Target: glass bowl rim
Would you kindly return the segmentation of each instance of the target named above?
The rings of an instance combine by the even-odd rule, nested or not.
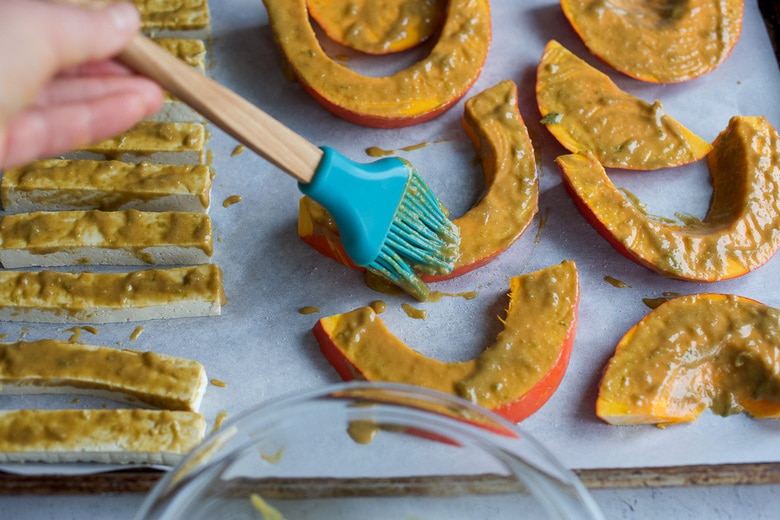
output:
[[[359,399],[411,413],[415,411],[424,415],[426,419],[442,421],[449,426],[456,427],[461,435],[476,436],[483,445],[494,445],[490,440],[499,434],[510,442],[514,438],[520,439],[553,470],[554,475],[546,474],[570,487],[576,495],[576,501],[595,519],[602,519],[600,511],[587,490],[575,473],[564,466],[553,453],[534,437],[518,425],[495,413],[458,396],[422,387],[400,383],[349,381],[284,393],[264,400],[246,408],[220,425],[219,429],[210,432],[202,442],[187,454],[158,481],[144,500],[139,513],[147,512],[164,495],[169,488],[185,481],[194,481],[209,468],[224,462],[253,445],[256,441],[248,439],[229,450],[203,462],[199,461],[212,445],[217,449],[221,448],[220,441],[224,436],[229,440],[233,432],[260,416],[266,415],[263,420],[268,422],[276,414],[288,415],[296,408],[321,399]],[[460,420],[455,416],[424,408],[420,403],[450,407],[460,410],[470,418],[477,417],[505,431],[482,427],[468,420]],[[383,393],[394,396],[411,397],[414,401],[400,401],[384,400],[377,402],[376,396]],[[535,471],[542,471],[535,463],[520,459],[522,463]],[[508,451],[502,446],[495,446],[502,451]],[[511,451],[510,456],[518,457],[517,453]]]

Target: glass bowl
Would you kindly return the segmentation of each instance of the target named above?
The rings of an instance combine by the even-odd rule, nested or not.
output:
[[[346,383],[272,400],[228,421],[159,481],[139,510],[137,519],[323,519],[496,519],[512,518],[601,519],[602,515],[581,482],[537,442],[512,423],[463,399],[407,385],[371,383]]]

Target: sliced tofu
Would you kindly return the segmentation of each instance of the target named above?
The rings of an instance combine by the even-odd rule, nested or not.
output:
[[[203,40],[179,38],[158,38],[154,41],[173,55],[205,75],[206,65],[206,46]],[[150,121],[191,122],[204,121],[203,116],[171,94],[166,92],[162,108],[154,116],[146,118]]]
[[[204,40],[189,38],[156,38],[152,40],[173,55],[202,73],[206,72],[206,60],[207,50]]]
[[[46,159],[30,163],[21,167],[5,170],[0,181],[0,194],[4,210],[10,212],[75,210],[86,209],[116,210],[133,209],[152,211],[174,211],[205,212],[209,208],[213,174],[210,168],[204,165],[162,165],[145,162],[135,163],[112,161]]]
[[[204,396],[207,384],[206,371],[202,364],[188,359],[162,354],[119,349],[57,340],[46,339],[28,342],[0,343],[0,395],[36,394],[69,394],[92,395],[130,403],[140,403],[156,408],[197,412]]]
[[[204,164],[207,134],[204,124],[197,122],[141,121],[127,131],[116,136],[63,155],[63,159],[114,160],[129,162],[149,162],[178,165],[189,164]]]
[[[28,410],[0,411],[0,463],[44,462],[51,463],[89,462],[123,464],[151,464],[174,465],[187,453],[201,442],[205,435],[205,421],[202,415],[192,412],[138,409]]]
[[[143,32],[152,37],[173,37],[206,39],[210,34],[211,19],[207,0],[178,0],[174,2],[168,2],[157,0],[132,0],[141,14],[141,27]]]
[[[205,118],[198,112],[174,96],[166,92],[163,103],[160,109],[154,114],[145,119],[145,121],[156,122],[196,122],[205,121]],[[84,157],[89,156],[85,153],[79,153],[71,156],[74,157]],[[122,157],[132,157],[127,154]]]
[[[209,214],[182,212],[144,212],[131,209],[119,211],[86,210],[16,213],[0,217],[0,262],[6,269],[36,266],[97,265],[164,265],[209,263],[213,251],[212,226]]]
[[[214,264],[163,269],[149,269],[127,272],[90,272],[68,273],[49,270],[35,271],[0,271],[0,321],[60,323],[104,323],[220,315],[222,305],[227,303],[224,293],[221,268]]]

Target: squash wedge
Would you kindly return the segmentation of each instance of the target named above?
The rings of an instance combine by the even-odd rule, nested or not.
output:
[[[650,170],[673,167],[702,159],[711,149],[711,145],[665,113],[660,102],[648,103],[622,90],[606,75],[588,64],[553,39],[546,46],[537,70],[536,96],[543,123],[556,139],[571,152],[591,150],[605,167],[621,168],[633,170]]]
[[[488,0],[451,0],[439,37],[428,56],[407,68],[388,76],[378,77],[366,76],[353,71],[332,59],[324,52],[311,25],[305,0],[264,0],[275,38],[299,83],[319,103],[334,114],[354,123],[372,127],[389,128],[408,126],[432,119],[444,112],[465,95],[481,72],[491,43],[491,23]]]
[[[349,48],[369,54],[387,54],[409,49],[428,39],[440,26],[446,6],[446,0],[306,0],[310,15],[331,39]]]
[[[407,346],[388,330],[378,315],[369,307],[320,319],[312,330],[325,357],[345,381],[359,378],[371,381],[404,383],[428,388],[460,396],[516,422],[520,421],[537,411],[554,393],[566,372],[576,332],[579,298],[578,271],[573,261],[566,262],[511,279],[507,316],[502,321],[504,328],[493,344],[475,359],[462,362],[443,362],[423,355]]]
[[[757,418],[780,418],[780,377],[776,368],[780,363],[780,310],[743,297],[721,294],[693,294],[672,299],[659,306],[631,328],[621,340],[606,367],[600,384],[596,407],[597,416],[611,424],[670,424],[695,420],[707,408],[723,416],[745,411]]]
[[[780,136],[764,117],[735,116],[716,139],[713,151],[707,158],[713,185],[713,195],[708,213],[701,223],[672,225],[653,219],[633,204],[612,183],[594,155],[589,152],[562,156],[556,159],[561,171],[565,187],[588,222],[624,255],[644,266],[667,277],[691,281],[711,282],[742,276],[765,264],[780,249]]]
[[[594,1],[590,0],[560,0],[563,12],[575,30],[592,53],[617,70],[629,76],[646,82],[663,83],[675,83],[691,80],[711,71],[727,59],[741,35],[745,0],[666,0],[662,1],[628,0]]]
[[[470,98],[465,105],[463,124],[481,158],[485,177],[485,192],[479,201],[463,215],[453,221],[460,231],[461,238],[459,256],[451,273],[447,275],[421,275],[423,280],[430,282],[456,277],[488,263],[515,242],[527,228],[538,210],[538,178],[533,146],[517,106],[517,87],[512,81],[506,80]],[[343,250],[335,223],[324,208],[305,196],[300,202],[298,228],[299,237],[323,254],[351,267],[356,267]]]

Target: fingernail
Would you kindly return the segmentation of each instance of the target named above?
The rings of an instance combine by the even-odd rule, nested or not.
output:
[[[139,23],[139,14],[136,8],[131,4],[123,2],[113,2],[108,4],[106,10],[117,30],[123,31],[131,27],[135,29]]]

